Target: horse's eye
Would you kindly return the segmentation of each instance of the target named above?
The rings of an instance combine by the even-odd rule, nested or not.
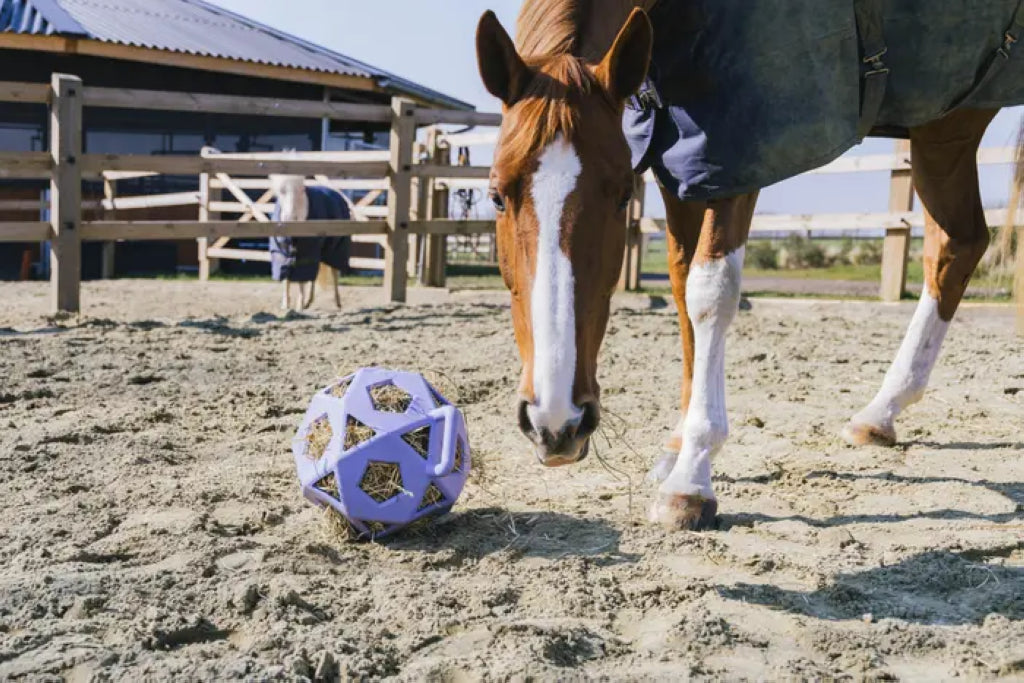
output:
[[[495,209],[499,213],[503,213],[506,208],[504,199],[498,191],[492,189],[489,194],[489,197]]]

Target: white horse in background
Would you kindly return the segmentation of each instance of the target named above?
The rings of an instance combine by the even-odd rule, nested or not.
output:
[[[309,220],[310,205],[305,185],[305,177],[297,175],[270,175],[270,180],[272,192],[278,204],[280,213],[279,219],[284,222],[300,222]],[[308,309],[314,302],[316,290],[333,288],[335,306],[341,308],[338,269],[320,262],[315,282],[283,280],[281,307],[285,310],[293,310],[292,285],[297,285],[299,293],[299,308],[303,310]],[[353,216],[356,212],[350,200],[342,193],[338,193],[344,200]]]

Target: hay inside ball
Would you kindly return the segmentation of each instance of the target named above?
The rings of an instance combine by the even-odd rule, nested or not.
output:
[[[303,494],[314,503],[330,511],[330,523],[338,538],[372,538],[387,536],[419,520],[449,511],[463,490],[471,464],[468,436],[462,414],[419,374],[366,367],[315,393],[292,445]]]

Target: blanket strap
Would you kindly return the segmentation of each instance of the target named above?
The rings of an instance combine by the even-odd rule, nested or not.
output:
[[[858,32],[860,39],[863,55],[861,67],[863,82],[860,117],[858,123],[858,137],[863,138],[869,134],[879,115],[885,96],[890,69],[885,65],[883,58],[887,52],[883,29],[883,24],[880,0],[855,0],[854,5]]]
[[[968,104],[1005,66],[1009,61],[1015,45],[1024,37],[1024,0],[1020,0],[1008,26],[1004,33],[1000,47],[996,49],[979,72],[978,76],[967,92],[955,100],[943,113],[947,113],[958,107]]]

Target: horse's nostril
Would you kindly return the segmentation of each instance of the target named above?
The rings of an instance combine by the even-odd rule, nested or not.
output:
[[[520,402],[518,408],[518,421],[519,427],[522,433],[532,440],[535,440],[536,436],[536,431],[530,420],[528,411],[529,403],[525,400]]]
[[[600,408],[598,403],[591,401],[583,404],[582,408],[583,412],[579,423],[575,428],[575,434],[577,438],[586,438],[593,434],[596,430],[600,421]]]

